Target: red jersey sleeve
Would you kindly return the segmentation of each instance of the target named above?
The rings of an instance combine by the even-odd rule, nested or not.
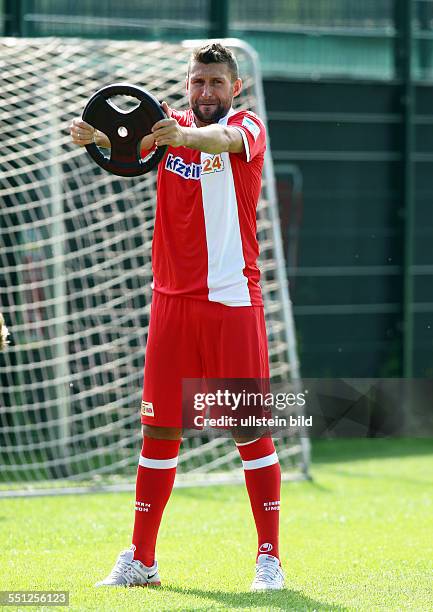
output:
[[[266,147],[266,132],[264,124],[256,114],[250,111],[240,111],[229,117],[227,124],[228,126],[237,128],[240,132],[242,136],[245,150],[243,153],[239,154],[248,162],[255,158],[259,154],[264,154]]]
[[[178,111],[171,108],[171,118],[175,119],[181,126],[189,127],[193,125],[194,121],[193,113],[191,109],[184,111]]]

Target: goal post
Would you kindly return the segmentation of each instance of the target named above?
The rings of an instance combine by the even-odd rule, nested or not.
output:
[[[81,113],[89,97],[99,88],[114,82],[125,82],[144,87],[176,109],[188,108],[185,87],[186,64],[192,48],[201,41],[188,41],[178,44],[50,38],[30,39],[0,39],[3,70],[0,97],[2,105],[0,187],[0,278],[1,308],[13,338],[10,348],[0,355],[0,495],[129,488],[133,484],[141,438],[139,419],[144,351],[148,330],[152,272],[150,259],[156,191],[156,172],[136,178],[118,178],[100,169],[83,150],[71,144],[68,128],[71,119]],[[294,327],[281,240],[271,155],[268,147],[257,219],[261,249],[260,262],[270,354],[271,379],[299,388],[300,380]],[[178,485],[236,481],[242,476],[240,459],[231,440],[208,437],[184,439],[179,462]],[[244,89],[235,106],[255,111],[266,121],[266,113],[256,52],[240,40],[227,39],[239,62]],[[308,473],[309,441],[296,430],[276,442],[285,477],[305,477]]]

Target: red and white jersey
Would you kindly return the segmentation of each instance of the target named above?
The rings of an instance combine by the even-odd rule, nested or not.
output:
[[[154,290],[167,295],[178,295],[221,303],[231,306],[263,305],[259,283],[260,273],[256,263],[259,251],[256,233],[256,210],[261,188],[261,177],[266,145],[265,129],[261,120],[253,112],[232,110],[220,120],[220,124],[236,127],[242,134],[245,152],[210,154],[183,147],[169,147],[159,166],[156,216],[152,252],[154,283]],[[180,125],[195,127],[193,110],[183,112],[172,111],[172,116]]]

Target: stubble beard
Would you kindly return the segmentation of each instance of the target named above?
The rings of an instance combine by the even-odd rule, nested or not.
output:
[[[209,114],[205,114],[201,112],[200,108],[198,103],[194,103],[191,107],[195,116],[202,122],[206,124],[218,123],[218,121],[228,113],[229,107],[219,102],[213,112]]]

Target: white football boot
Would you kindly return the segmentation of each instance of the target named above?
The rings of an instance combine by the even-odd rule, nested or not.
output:
[[[157,561],[150,567],[146,566],[138,560],[134,560],[134,550],[131,548],[120,553],[115,565],[110,574],[103,580],[95,584],[95,587],[111,587],[115,586],[130,587],[139,586],[143,587],[152,586],[160,586],[160,576],[159,578]]]
[[[275,590],[280,590],[284,588],[284,574],[280,566],[278,558],[274,556],[266,554],[260,554],[257,559],[256,568],[256,575],[251,587],[251,591],[256,592]]]

